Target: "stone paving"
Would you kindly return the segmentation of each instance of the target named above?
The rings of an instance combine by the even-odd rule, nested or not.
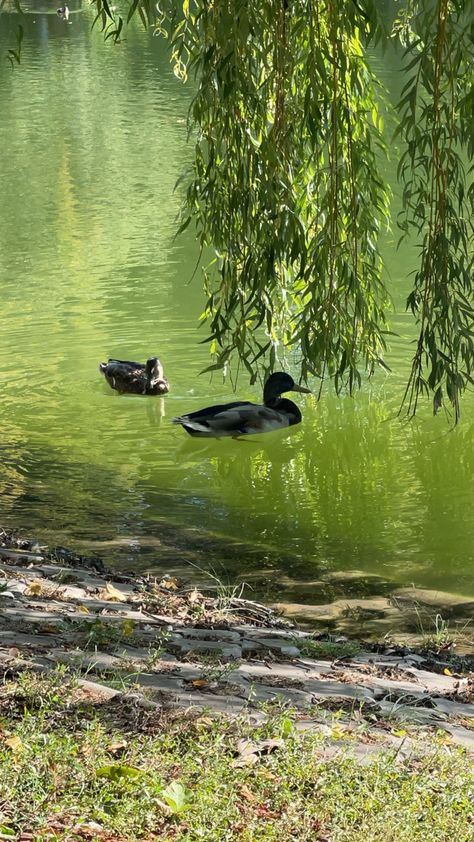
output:
[[[104,700],[120,694],[134,694],[145,704],[206,711],[210,714],[245,715],[257,723],[267,718],[269,706],[287,707],[296,712],[298,729],[314,728],[334,736],[326,750],[333,751],[349,743],[360,762],[390,745],[405,756],[410,747],[410,728],[444,732],[446,739],[474,752],[474,674],[455,674],[447,663],[404,650],[362,651],[354,657],[331,660],[303,656],[313,636],[283,620],[263,605],[237,598],[205,597],[194,588],[188,588],[170,577],[157,581],[142,577],[134,578],[82,566],[83,559],[60,558],[56,561],[37,551],[0,547],[0,666],[7,676],[27,668],[46,672],[63,663],[85,677],[79,683]],[[334,739],[335,711],[342,739]]]

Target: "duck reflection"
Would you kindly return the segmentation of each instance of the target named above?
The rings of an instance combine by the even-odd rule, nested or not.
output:
[[[262,539],[269,523],[286,523],[297,520],[297,503],[294,486],[299,484],[296,467],[301,445],[301,436],[298,432],[289,430],[284,434],[278,433],[241,440],[201,440],[189,439],[181,445],[176,454],[176,461],[182,473],[181,490],[199,488],[222,507],[222,514],[227,511],[230,503],[231,508],[240,512],[240,536],[257,529]]]
[[[187,464],[198,463],[202,464],[204,458],[221,463],[236,463],[254,460],[258,457],[265,457],[270,462],[286,464],[296,457],[299,450],[294,439],[301,439],[299,431],[290,428],[281,433],[267,434],[261,438],[257,436],[238,439],[202,439],[190,438],[183,441],[176,451],[176,461],[178,465],[186,466]]]
[[[165,409],[165,402],[163,397],[159,397],[158,399],[150,400],[146,399],[146,415],[150,427],[160,427],[166,414]]]

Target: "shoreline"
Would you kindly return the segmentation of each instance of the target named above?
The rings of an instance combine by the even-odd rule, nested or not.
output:
[[[134,576],[108,569],[100,559],[83,557],[62,547],[50,549],[1,532],[1,574],[0,662],[5,674],[30,669],[47,674],[61,664],[106,686],[110,675],[134,686],[148,698],[156,697],[162,705],[177,708],[194,708],[234,716],[245,712],[261,722],[261,705],[276,703],[291,706],[303,712],[315,706],[366,706],[367,712],[408,717],[434,728],[447,727],[451,716],[474,720],[472,657],[459,655],[453,647],[441,641],[438,648],[414,648],[387,641],[376,643],[325,632],[313,633],[278,615],[271,607],[243,598],[238,592],[215,588],[213,593],[204,593],[195,586],[173,577]],[[474,732],[467,728],[458,733],[466,745],[474,742]]]
[[[275,578],[277,588],[281,588],[278,600],[272,594],[259,598],[258,572],[253,576],[247,573],[244,580],[238,576],[232,584],[224,584],[211,572],[193,563],[170,566],[171,573],[135,571],[130,567],[107,564],[100,556],[89,555],[61,546],[50,547],[0,527],[0,550],[18,559],[30,554],[32,562],[41,559],[71,567],[83,567],[104,574],[115,581],[134,582],[158,581],[168,577],[207,594],[242,595],[246,589],[257,596],[242,601],[251,605],[264,607],[275,623],[277,618],[318,637],[341,638],[358,641],[363,640],[365,645],[378,648],[389,646],[430,653],[450,652],[474,664],[474,633],[470,633],[474,622],[474,600],[459,594],[421,587],[404,587],[394,583],[391,591],[387,590],[387,581],[378,576],[354,569],[326,573],[321,579],[308,581],[292,580],[287,574]],[[308,601],[308,595],[315,594],[315,586],[324,586],[324,591],[315,602]],[[291,601],[299,592],[305,601]]]

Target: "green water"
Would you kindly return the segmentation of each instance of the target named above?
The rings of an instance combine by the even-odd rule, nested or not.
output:
[[[43,540],[101,554],[121,567],[166,571],[186,568],[189,561],[231,579],[238,573],[271,598],[317,602],[319,592],[309,583],[343,571],[380,575],[389,583],[442,589],[474,597],[474,439],[471,398],[465,401],[462,425],[452,432],[443,417],[432,418],[428,408],[414,424],[402,424],[395,418],[406,377],[413,326],[403,307],[415,253],[386,244],[390,286],[396,304],[392,327],[400,333],[388,356],[394,375],[378,375],[355,400],[324,394],[321,400],[299,397],[304,423],[287,435],[275,433],[250,441],[194,442],[170,422],[171,416],[232,397],[230,383],[197,373],[210,362],[197,322],[202,303],[199,275],[190,281],[197,255],[190,235],[173,240],[179,196],[172,188],[189,160],[185,119],[190,94],[171,72],[163,44],[133,26],[120,48],[104,45],[101,34],[91,30],[92,11],[72,4],[69,24],[57,18],[52,7],[29,4],[22,65],[12,73],[7,62],[0,62],[0,303],[0,523]],[[142,359],[159,354],[171,383],[171,394],[164,399],[119,396],[110,390],[97,371],[98,362],[110,356]],[[2,54],[14,39],[16,17],[0,16],[0,47]],[[240,378],[239,396],[258,400],[261,391]],[[341,593],[356,596],[359,578],[350,575]],[[398,86],[397,72],[384,62],[387,79]]]

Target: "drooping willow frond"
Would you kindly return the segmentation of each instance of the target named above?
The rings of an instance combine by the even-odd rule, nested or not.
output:
[[[399,105],[400,119],[398,131],[404,142],[404,151],[399,164],[399,175],[404,186],[405,213],[400,223],[406,234],[417,230],[421,242],[420,261],[408,302],[417,320],[419,332],[405,399],[408,414],[415,415],[420,394],[432,392],[435,413],[446,395],[454,410],[455,420],[459,419],[461,394],[474,380],[474,290],[472,281],[473,263],[473,226],[472,221],[474,192],[470,162],[474,149],[474,8],[461,0],[420,0],[410,10],[409,25],[404,28],[406,38],[405,61],[408,76]]]
[[[472,258],[472,207],[474,199],[469,164],[474,145],[474,5],[460,0],[407,0],[392,32],[385,31],[375,0],[260,0],[161,0],[157,7],[149,0],[132,0],[127,19],[136,14],[168,38],[176,73],[184,79],[193,74],[196,91],[190,109],[190,136],[195,144],[194,164],[188,183],[182,228],[193,222],[203,249],[211,248],[216,258],[205,270],[206,302],[203,315],[215,360],[211,368],[222,368],[236,355],[254,378],[259,367],[272,369],[282,349],[290,349],[304,379],[310,374],[332,379],[336,390],[360,384],[362,374],[383,363],[386,296],[378,238],[390,218],[390,191],[383,177],[387,139],[381,115],[382,90],[368,60],[368,43],[396,37],[403,43],[406,81],[399,105],[398,141],[402,145],[399,175],[403,185],[404,212],[400,220],[403,232],[419,238],[420,260],[409,302],[420,330],[404,404],[412,416],[424,391],[433,393],[435,412],[446,397],[458,420],[460,395],[471,382],[474,368]],[[110,38],[119,38],[123,22],[104,0],[94,0],[98,18]]]

